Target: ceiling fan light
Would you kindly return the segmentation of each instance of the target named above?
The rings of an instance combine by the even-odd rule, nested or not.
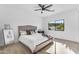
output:
[[[41,13],[44,13],[44,11],[41,11]]]

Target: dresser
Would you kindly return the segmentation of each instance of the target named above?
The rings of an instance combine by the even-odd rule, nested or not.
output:
[[[3,32],[4,39],[5,45],[12,43],[14,40],[14,34],[12,29],[4,29]]]

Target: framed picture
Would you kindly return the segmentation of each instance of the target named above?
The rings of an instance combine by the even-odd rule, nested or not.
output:
[[[64,19],[56,19],[58,20],[53,20],[49,22],[48,23],[48,30],[52,30],[59,31],[64,31]]]
[[[64,31],[64,19],[58,19],[60,20],[56,20],[55,23],[55,30],[58,31]]]
[[[11,43],[14,39],[14,35],[13,30],[9,29],[4,29],[3,32],[4,34],[5,44],[7,44]]]
[[[10,27],[11,29],[10,24],[4,24],[4,29],[10,29]]]
[[[55,21],[51,21],[49,22],[48,23],[48,30],[55,30]]]

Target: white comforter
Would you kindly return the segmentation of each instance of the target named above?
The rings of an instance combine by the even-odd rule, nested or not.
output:
[[[42,34],[36,33],[35,34],[29,35],[22,35],[19,37],[19,41],[20,41],[24,44],[29,47],[32,52],[35,50],[36,46],[37,45],[47,40],[48,40],[48,38],[41,35]]]

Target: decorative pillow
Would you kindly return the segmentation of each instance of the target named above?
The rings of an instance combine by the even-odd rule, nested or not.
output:
[[[20,34],[23,35],[27,35],[26,31],[20,31]]]
[[[29,29],[27,32],[26,30],[27,35],[31,35],[31,33]]]
[[[30,34],[35,34],[35,32],[33,31],[29,31],[32,33]]]

